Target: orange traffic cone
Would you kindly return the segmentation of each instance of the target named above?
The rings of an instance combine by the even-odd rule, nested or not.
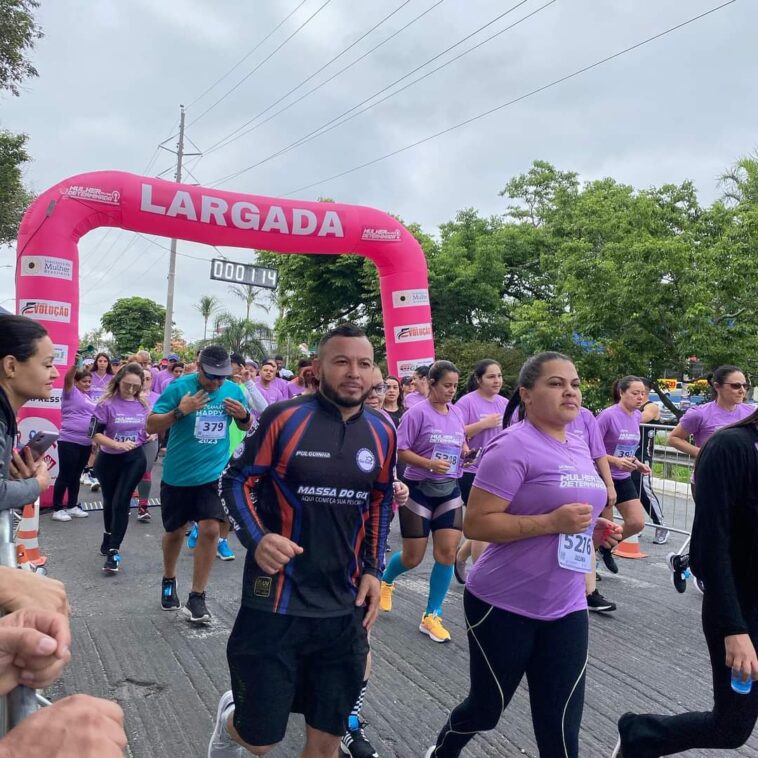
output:
[[[613,551],[613,554],[618,557],[632,559],[639,559],[648,557],[648,554],[642,553],[639,542],[639,535],[634,535],[619,543]]]
[[[23,557],[23,561],[18,559],[18,566],[28,563],[35,567],[44,566],[47,561],[47,557],[41,554],[38,541],[39,523],[39,500],[32,504],[28,504],[23,507],[21,521],[17,530],[15,540],[17,547],[17,556]]]

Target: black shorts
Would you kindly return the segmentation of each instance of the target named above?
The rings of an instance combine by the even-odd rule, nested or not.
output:
[[[284,738],[290,713],[302,713],[307,724],[313,728],[340,737],[346,732],[347,720],[361,689],[369,647],[366,632],[362,625],[365,609],[359,608],[347,615],[329,618],[312,618],[278,614],[241,607],[228,642],[227,655],[235,704],[234,726],[244,741],[253,746],[274,745]]]
[[[166,532],[172,532],[182,528],[187,522],[192,521],[212,520],[225,521],[226,517],[219,497],[217,480],[208,483],[194,486],[173,486],[162,480],[160,490],[162,518],[164,528]]]
[[[464,504],[467,504],[476,474],[476,472],[464,472],[461,476],[458,481],[461,494]]]
[[[436,531],[440,529],[454,529],[462,531],[463,517],[463,503],[459,486],[457,482],[451,492],[447,495],[437,497],[427,495],[422,491],[420,482],[408,480],[408,484],[410,492],[408,501],[399,511],[400,530],[402,538],[428,538],[430,531]]]
[[[613,481],[618,503],[622,503],[639,499],[640,494],[631,477],[620,480],[614,479]]]

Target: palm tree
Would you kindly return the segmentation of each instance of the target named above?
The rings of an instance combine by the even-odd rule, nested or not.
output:
[[[219,302],[215,296],[208,296],[206,295],[201,297],[199,304],[195,305],[194,308],[200,312],[204,321],[204,330],[203,341],[205,342],[207,338],[207,327],[208,321],[213,313],[216,311],[219,306]]]
[[[246,310],[245,317],[245,321],[250,321],[250,312],[253,305],[257,305],[268,313],[270,309],[270,305],[265,305],[257,299],[262,295],[265,297],[265,293],[260,291],[249,285],[229,285],[230,292],[245,303]]]
[[[244,319],[239,319],[228,313],[220,313],[215,320],[215,330],[214,343],[222,346],[227,349],[230,353],[235,352],[239,354],[261,360],[267,355],[263,340],[270,337],[271,329],[265,324]]]

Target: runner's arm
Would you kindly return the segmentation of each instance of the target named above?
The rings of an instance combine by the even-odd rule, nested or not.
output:
[[[248,380],[244,385],[248,401],[252,409],[260,415],[264,411],[268,405],[266,400],[258,388],[252,380]]]
[[[392,515],[392,502],[394,495],[394,469],[396,437],[394,429],[387,429],[390,436],[388,448],[385,452],[384,463],[374,483],[369,502],[369,516],[366,524],[363,557],[362,573],[381,579],[385,565],[386,544]]]
[[[700,449],[689,442],[690,433],[679,423],[672,431],[669,436],[667,441],[669,445],[677,450],[696,458]]]

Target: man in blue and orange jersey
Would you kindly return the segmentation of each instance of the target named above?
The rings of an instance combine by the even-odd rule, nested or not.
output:
[[[247,549],[242,602],[227,648],[233,690],[222,695],[208,754],[211,758],[239,756],[241,747],[262,756],[284,737],[290,712],[303,712],[307,726],[305,756],[335,756],[352,707],[362,686],[368,646],[367,635],[377,616],[386,540],[391,516],[396,439],[392,421],[362,405],[373,386],[373,348],[361,329],[345,323],[324,335],[312,367],[319,380],[319,392],[272,405],[263,412],[256,430],[235,453],[220,482],[222,501],[234,530]]]

